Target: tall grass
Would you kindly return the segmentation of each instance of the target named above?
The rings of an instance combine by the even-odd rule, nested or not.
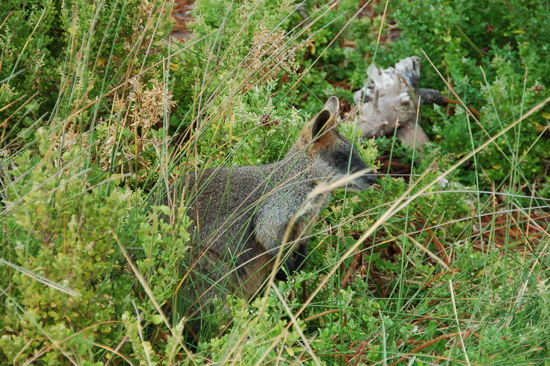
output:
[[[0,14],[0,31],[5,45],[13,29],[9,18],[29,21],[30,31],[22,45],[9,41],[19,51],[13,68],[2,70],[0,113],[5,111],[1,151],[2,241],[0,264],[0,330],[0,364],[41,364],[270,364],[433,365],[437,364],[508,365],[550,364],[549,219],[549,199],[541,197],[521,166],[537,148],[536,140],[524,151],[519,142],[526,125],[548,107],[543,94],[531,106],[524,103],[531,85],[524,81],[520,100],[497,98],[485,106],[499,122],[488,126],[462,108],[470,127],[488,127],[484,141],[471,131],[454,161],[436,149],[425,151],[409,179],[381,177],[377,188],[356,195],[339,190],[311,233],[310,255],[306,267],[287,282],[273,282],[273,277],[249,304],[237,299],[217,299],[220,334],[190,347],[186,320],[178,311],[187,274],[180,264],[189,260],[191,236],[184,199],[164,193],[178,178],[193,170],[224,165],[257,165],[279,160],[294,141],[308,114],[291,106],[305,104],[304,111],[321,107],[329,93],[345,93],[334,88],[321,92],[310,87],[330,61],[330,48],[336,48],[365,10],[345,2],[311,6],[305,20],[293,2],[197,2],[195,36],[184,44],[168,38],[170,4],[162,2],[117,1],[57,3],[35,2],[32,16],[15,13]],[[501,161],[510,161],[511,169],[497,185],[487,186],[484,168],[475,164],[476,183],[469,185],[454,178],[463,167],[496,146]],[[26,51],[40,49],[37,38],[59,30],[64,42],[53,44],[49,66],[57,71],[45,87],[29,83],[34,71]],[[362,155],[373,166],[376,149],[372,142],[360,142]],[[378,55],[383,52],[382,31],[371,39]],[[357,139],[352,123],[340,127],[349,138]],[[323,38],[330,47],[314,52],[316,41]],[[495,91],[495,79],[489,79],[484,88]],[[58,24],[51,16],[60,15]]]

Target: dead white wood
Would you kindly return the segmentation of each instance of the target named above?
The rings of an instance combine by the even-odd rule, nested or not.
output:
[[[367,77],[364,87],[355,93],[354,98],[355,104],[361,107],[360,117],[357,122],[363,138],[397,135],[405,143],[411,146],[421,146],[429,142],[429,138],[418,123],[417,113],[419,104],[434,103],[444,105],[444,97],[437,90],[427,89],[418,89],[417,85],[420,78],[420,57],[413,56],[401,60],[392,67],[385,69],[380,69],[372,63],[367,70]]]

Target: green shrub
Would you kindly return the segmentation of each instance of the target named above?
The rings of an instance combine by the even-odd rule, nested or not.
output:
[[[459,1],[450,3],[442,1],[403,1],[392,15],[403,32],[397,42],[389,47],[390,54],[397,60],[414,54],[421,55],[423,51],[436,66],[466,106],[479,109],[482,115],[478,123],[461,108],[457,108],[454,114],[425,111],[431,125],[427,128],[437,140],[442,153],[450,157],[458,157],[475,148],[526,112],[531,107],[549,96],[548,86],[550,63],[543,55],[548,47],[549,35],[539,26],[550,14],[550,9],[536,2],[517,1],[512,4],[490,1],[473,2]],[[526,193],[536,192],[543,194],[548,191],[545,162],[549,158],[550,142],[543,132],[548,123],[548,118],[543,117],[544,113],[537,113],[507,133],[470,160],[457,171],[457,177],[468,185],[475,185],[486,190],[494,184],[515,187],[527,187]],[[420,82],[421,86],[439,89],[452,99],[457,99],[425,60]],[[550,110],[547,106],[542,112]]]
[[[79,360],[92,360],[99,350],[93,342],[114,348],[120,341],[120,315],[125,311],[133,311],[132,300],[138,299],[131,289],[136,279],[124,270],[125,258],[121,256],[119,244],[133,242],[142,248],[145,258],[138,261],[138,265],[150,286],[154,288],[154,296],[161,305],[171,298],[174,286],[177,282],[177,263],[185,253],[185,243],[190,239],[183,225],[179,230],[158,221],[159,211],[155,209],[146,215],[136,213],[141,201],[140,195],[107,181],[89,185],[87,151],[77,147],[60,152],[51,149],[49,138],[57,139],[61,137],[39,129],[40,155],[32,156],[29,149],[14,160],[15,168],[8,175],[15,182],[9,185],[8,198],[9,203],[3,215],[3,230],[6,234],[2,256],[21,268],[1,266],[5,303],[2,328],[8,330],[3,334],[0,346],[11,364],[34,356],[34,350],[43,350],[45,362],[61,362],[61,356]],[[151,304],[141,303],[144,321],[150,322],[154,308]],[[60,286],[72,291],[57,291]],[[23,347],[31,341],[34,347]],[[35,275],[45,279],[37,282]]]
[[[254,2],[237,2],[228,7],[226,3],[215,1],[198,1],[195,5],[196,20],[193,26],[195,43],[190,44],[175,62],[180,65],[173,73],[172,83],[174,99],[180,101],[171,120],[172,130],[176,133],[188,128],[186,139],[192,139],[196,147],[192,156],[187,156],[198,168],[229,163],[236,165],[265,164],[279,159],[293,142],[305,119],[293,109],[288,99],[281,97],[273,97],[278,88],[276,81],[284,71],[295,78],[298,58],[303,51],[306,42],[299,42],[290,34],[286,34],[281,26],[289,22],[288,16],[296,6],[293,1],[274,2],[269,0],[260,6]]]
[[[37,135],[41,153],[34,155],[29,149],[13,160],[15,168],[8,173],[12,183],[8,182],[7,206],[2,216],[2,229],[5,233],[2,256],[13,264],[0,266],[4,303],[1,328],[5,330],[0,341],[0,347],[9,363],[18,364],[35,356],[35,351],[41,350],[45,363],[63,363],[71,359],[78,363],[115,356],[106,350],[116,348],[132,321],[126,313],[141,313],[140,326],[159,323],[157,311],[150,300],[140,298],[142,291],[133,291],[137,281],[120,249],[122,245],[131,246],[135,252],[133,259],[160,306],[173,299],[175,288],[179,282],[178,265],[185,253],[189,236],[185,230],[188,224],[185,220],[176,226],[165,223],[159,216],[168,212],[166,208],[153,208],[147,213],[140,213],[141,194],[116,185],[112,179],[91,184],[87,149],[76,147],[55,151],[50,140],[56,141],[60,136],[40,128]]]
[[[33,0],[29,1],[7,0],[0,3],[0,47],[2,51],[0,67],[0,118],[4,123],[1,144],[6,146],[8,142],[22,144],[21,137],[30,138],[35,130],[48,121],[58,121],[72,114],[81,129],[87,128],[97,122],[98,116],[109,115],[109,98],[105,98],[105,94],[137,75],[146,80],[153,75],[158,78],[161,67],[151,67],[162,59],[162,44],[159,37],[167,34],[171,24],[169,20],[170,8],[161,0],[146,2],[134,0],[108,1],[95,4],[79,0],[61,2],[52,0],[41,1]],[[82,109],[87,111],[83,113],[74,113]],[[24,129],[25,135],[19,135]]]

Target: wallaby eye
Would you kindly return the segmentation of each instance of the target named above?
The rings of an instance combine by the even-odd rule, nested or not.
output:
[[[336,155],[335,159],[335,163],[337,166],[346,167],[347,167],[348,163],[348,156],[344,154],[340,153]]]

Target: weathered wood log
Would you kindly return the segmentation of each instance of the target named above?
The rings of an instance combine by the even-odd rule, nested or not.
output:
[[[444,97],[437,90],[429,89],[418,89],[417,85],[420,78],[420,57],[413,56],[401,60],[392,67],[385,69],[380,69],[373,64],[367,69],[367,77],[364,87],[355,93],[354,98],[355,104],[361,107],[361,113],[357,122],[363,138],[368,138],[392,135],[395,133],[404,142],[412,146],[421,146],[429,142],[429,138],[418,123],[418,117],[419,105],[435,103],[445,106]]]

